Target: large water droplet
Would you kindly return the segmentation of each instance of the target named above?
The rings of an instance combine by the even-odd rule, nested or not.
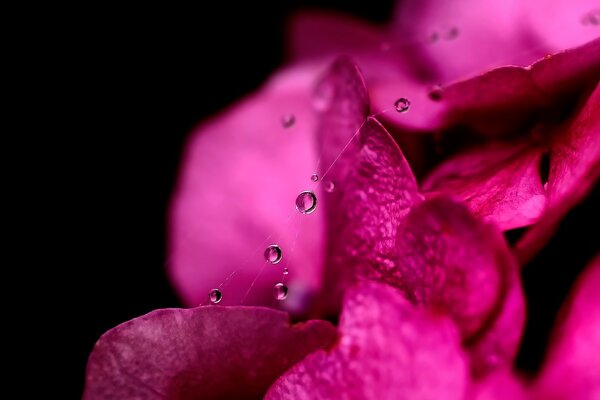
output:
[[[408,99],[404,98],[400,98],[396,100],[394,104],[397,112],[403,113],[407,111],[409,111],[408,110],[410,106],[410,102]]]
[[[324,190],[329,193],[333,192],[335,189],[335,184],[333,181],[329,180],[325,182],[324,183]]]
[[[296,208],[300,213],[305,214],[311,214],[316,209],[317,203],[317,199],[315,194],[311,191],[302,191],[297,197],[295,202]]]
[[[319,176],[316,174],[312,174],[311,177],[311,181],[316,182],[319,180]]]
[[[219,303],[222,299],[223,296],[221,291],[218,289],[212,289],[209,293],[208,298],[209,296],[209,301],[214,304],[215,304]]]
[[[293,126],[295,122],[295,116],[292,114],[287,114],[282,117],[282,124],[284,128],[289,128]]]
[[[288,292],[288,288],[282,283],[278,283],[274,286],[273,293],[276,300],[284,300],[287,298]]]
[[[278,264],[282,259],[282,251],[280,247],[278,245],[274,244],[267,247],[264,252],[264,257],[266,261],[272,264]]]

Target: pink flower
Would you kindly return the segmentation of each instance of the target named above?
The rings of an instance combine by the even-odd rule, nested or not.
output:
[[[548,359],[539,376],[527,381],[512,371],[525,323],[525,304],[518,268],[544,245],[569,209],[581,201],[595,185],[600,173],[600,39],[597,25],[579,23],[595,11],[592,2],[486,2],[466,0],[453,3],[431,0],[401,3],[389,28],[370,27],[354,20],[323,14],[301,15],[293,22],[291,47],[295,62],[271,79],[263,89],[197,129],[188,144],[171,214],[171,278],[188,306],[206,305],[208,291],[219,286],[223,296],[219,306],[202,306],[187,310],[160,310],[118,326],[101,337],[88,363],[85,398],[331,398],[428,398],[592,398],[600,393],[600,369],[588,350],[600,346],[600,299],[593,287],[600,284],[600,263],[597,257],[575,287],[551,342]],[[281,267],[289,269],[289,294],[283,309],[298,317],[339,319],[338,328],[317,319],[291,326],[285,313],[257,306],[273,306],[272,286],[281,279]],[[316,192],[317,211],[307,216],[294,211],[295,197],[304,189]],[[500,232],[532,225],[513,250],[507,245]],[[263,251],[274,242],[284,251],[281,265],[264,264]],[[549,155],[548,178],[538,166]],[[396,110],[393,103],[401,97],[407,110]],[[435,142],[440,151],[434,155],[426,145]],[[568,376],[568,382],[557,383],[559,376]]]

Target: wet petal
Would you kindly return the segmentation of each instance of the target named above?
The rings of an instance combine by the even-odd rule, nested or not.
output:
[[[274,282],[281,277],[283,267],[289,267],[291,284],[301,286],[308,292],[317,290],[320,281],[322,225],[318,212],[299,221],[299,215],[294,208],[295,197],[303,190],[311,188],[310,176],[314,173],[317,162],[313,147],[315,120],[312,108],[312,86],[318,71],[306,66],[278,74],[257,93],[233,106],[222,114],[204,123],[193,132],[186,147],[182,167],[170,211],[170,256],[168,263],[171,279],[186,304],[193,306],[207,302],[207,291],[224,283],[222,305],[248,304],[272,305],[271,289]],[[278,244],[283,250],[283,261],[276,266],[265,267],[263,252],[269,244]],[[293,124],[286,128],[281,119],[290,114],[295,118]],[[298,303],[303,308],[302,299],[293,300],[299,290],[290,291],[290,302]],[[245,295],[262,269],[261,274],[250,291]],[[299,240],[303,246],[293,246]]]
[[[469,150],[451,158],[443,163],[432,172],[422,185],[423,190],[438,192],[455,196],[463,200],[475,215],[498,225],[501,231],[526,226],[535,222],[544,210],[546,199],[540,176],[539,167],[542,149],[531,146],[525,142],[511,144],[493,143],[486,146]]]
[[[410,207],[421,199],[417,189],[416,181],[405,159],[397,145],[382,125],[375,118],[367,117],[368,101],[362,77],[354,64],[348,60],[339,60],[331,69],[322,85],[328,85],[335,94],[332,100],[332,107],[322,114],[319,132],[323,164],[323,182],[335,182],[335,191],[322,193],[326,213],[328,238],[325,265],[325,286],[329,289],[321,305],[331,302],[334,313],[344,288],[352,284],[358,274],[385,270],[384,264],[389,263],[394,256],[396,229]]]
[[[271,383],[282,373],[312,351],[332,345],[336,337],[335,327],[324,321],[310,321],[303,324],[291,325],[285,313],[263,308],[210,306],[193,309],[168,309],[158,310],[120,325],[103,335],[97,343],[88,362],[86,386],[83,398],[87,400],[140,398],[149,399],[215,399],[219,398],[260,399]]]
[[[576,283],[569,300],[562,310],[552,337],[548,355],[541,373],[536,383],[537,398],[554,399],[591,399],[600,398],[600,365],[596,349],[600,348],[600,281],[600,256],[596,256]]]
[[[267,394],[266,399],[414,399],[463,399],[468,377],[465,359],[460,349],[459,336],[449,320],[413,306],[404,299],[402,294],[390,286],[371,282],[363,282],[347,293],[340,322],[341,339],[331,351],[319,351],[309,356],[286,373],[272,386]]]

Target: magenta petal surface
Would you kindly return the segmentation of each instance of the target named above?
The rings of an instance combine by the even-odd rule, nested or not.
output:
[[[569,301],[562,310],[552,337],[548,355],[544,367],[536,384],[537,398],[544,399],[559,399],[588,400],[600,398],[600,363],[598,359],[598,351],[600,344],[600,255],[596,257],[578,280],[573,290]]]
[[[329,288],[323,303],[340,300],[343,289],[352,284],[358,274],[364,276],[381,275],[395,257],[395,240],[397,228],[411,206],[421,200],[415,179],[400,149],[382,125],[374,117],[367,117],[368,99],[361,74],[353,63],[345,59],[335,63],[322,83],[334,93],[330,108],[322,114],[319,135],[324,173],[321,188],[331,182],[336,186],[333,191],[322,191],[322,197],[326,211],[328,239],[326,251],[325,286]]]
[[[266,399],[412,399],[463,399],[468,377],[465,358],[460,348],[460,339],[453,324],[446,318],[434,315],[426,310],[416,308],[404,299],[402,293],[387,285],[371,282],[363,282],[347,292],[339,328],[341,336],[336,346],[328,351],[319,351],[307,357],[276,381],[267,394]]]
[[[539,167],[542,150],[522,142],[513,144],[493,143],[484,147],[470,150],[453,157],[443,163],[432,172],[422,185],[423,190],[438,192],[455,196],[463,200],[475,215],[498,225],[502,231],[529,225],[535,222],[543,212],[546,201],[545,191],[540,178]]]
[[[84,400],[141,398],[146,399],[220,399],[225,398],[248,399],[258,399],[262,397],[271,383],[286,370],[311,352],[332,345],[336,337],[335,327],[324,321],[312,321],[292,326],[286,313],[269,309],[253,307],[230,307],[211,306],[192,309],[168,309],[158,310],[120,325],[103,335],[97,343],[88,362],[86,385],[84,395]]]
[[[206,304],[208,291],[223,284],[223,305],[253,304],[272,305],[272,286],[282,277],[282,268],[289,267],[289,286],[305,288],[308,292],[318,290],[321,272],[322,221],[318,212],[304,217],[294,209],[297,194],[313,186],[310,177],[317,163],[313,145],[316,123],[312,103],[312,85],[317,75],[316,71],[305,65],[302,69],[292,69],[276,75],[257,93],[234,105],[222,114],[204,123],[193,132],[187,144],[181,171],[170,209],[169,273],[174,285],[187,305]],[[277,244],[283,249],[283,260],[276,266],[264,264],[263,251],[270,244]],[[301,291],[291,290],[288,304],[302,303],[294,297]],[[290,127],[284,126],[283,119],[291,115],[294,120]],[[255,283],[249,293],[245,295],[256,277]]]

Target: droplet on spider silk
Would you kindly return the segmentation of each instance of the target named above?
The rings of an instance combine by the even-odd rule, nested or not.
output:
[[[324,183],[324,190],[329,193],[332,193],[335,189],[335,184],[333,181],[329,180],[325,182]]]
[[[452,27],[448,29],[448,30],[444,32],[444,39],[448,40],[452,40],[459,36],[459,31],[457,27]]]
[[[317,204],[317,199],[315,194],[311,191],[302,191],[297,197],[295,202],[296,208],[300,213],[305,214],[310,214],[315,211]]]
[[[208,298],[209,296],[209,301],[214,304],[218,304],[222,299],[223,296],[221,291],[218,289],[212,289],[209,293]]]
[[[283,269],[283,273],[284,275],[288,275],[289,273],[289,271],[287,267]]]
[[[288,128],[292,127],[295,123],[295,116],[292,114],[287,114],[282,117],[282,124],[284,128]]]
[[[267,262],[273,264],[278,264],[282,259],[282,251],[280,247],[278,245],[274,244],[267,247],[264,252],[264,257]]]
[[[316,174],[312,174],[311,177],[311,181],[316,182],[319,180],[319,176]]]
[[[430,89],[428,94],[429,98],[433,100],[438,101],[442,99],[442,89],[441,85],[435,85]]]
[[[596,26],[600,25],[600,9],[596,9],[584,15],[582,19],[582,23],[585,25],[592,25]]]
[[[284,300],[287,298],[288,292],[288,288],[282,283],[278,283],[274,286],[273,290],[273,294],[276,300]]]
[[[396,111],[400,113],[403,113],[409,110],[410,106],[410,102],[408,99],[404,98],[399,98],[394,103]]]

